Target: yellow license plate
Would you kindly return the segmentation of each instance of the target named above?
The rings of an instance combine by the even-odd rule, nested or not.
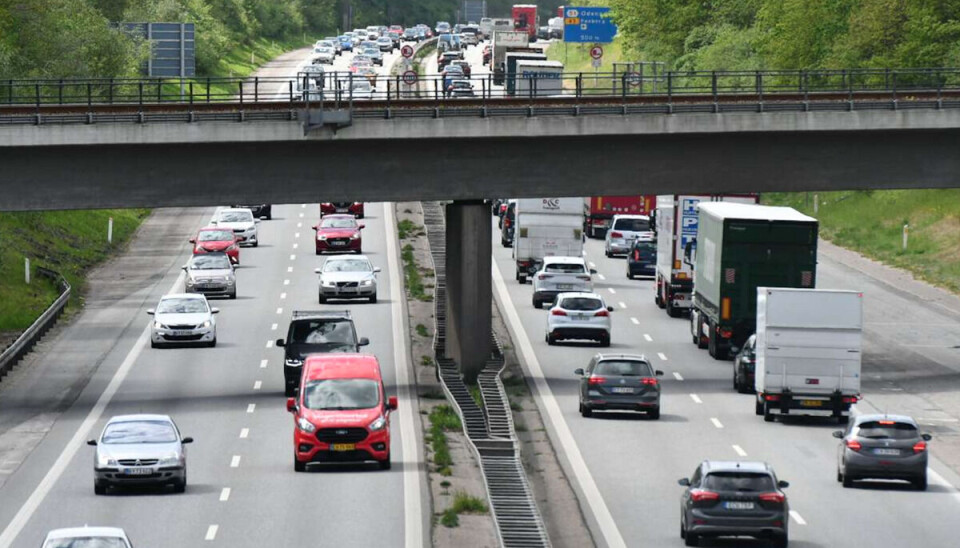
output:
[[[801,400],[801,405],[805,407],[821,407],[824,401],[820,400]]]
[[[336,443],[331,445],[331,451],[352,451],[356,449],[356,444],[352,443]]]

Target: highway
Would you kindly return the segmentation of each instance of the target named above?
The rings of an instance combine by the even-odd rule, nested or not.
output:
[[[732,387],[732,361],[715,361],[691,342],[686,318],[670,318],[653,303],[653,280],[626,280],[624,258],[604,258],[602,240],[587,240],[585,257],[597,270],[595,289],[614,307],[612,344],[609,350],[577,343],[549,347],[544,340],[545,311],[532,308],[530,284],[520,286],[515,280],[511,251],[500,246],[497,232],[494,236],[494,291],[507,306],[506,319],[516,334],[513,342],[535,382],[542,371],[538,401],[554,445],[565,466],[599,542],[611,546],[682,546],[679,536],[679,502],[682,489],[675,480],[690,476],[701,459],[753,459],[771,462],[781,479],[791,482],[787,492],[791,508],[791,546],[824,547],[847,545],[855,538],[857,544],[894,547],[955,545],[955,533],[949,524],[960,507],[959,478],[938,460],[932,458],[929,491],[914,492],[905,484],[870,483],[861,488],[844,489],[835,480],[837,440],[830,436],[837,424],[802,420],[767,423],[755,415],[752,396],[737,394]],[[653,421],[627,413],[596,414],[591,418],[581,418],[577,408],[577,377],[573,373],[599,351],[645,354],[655,368],[664,370],[661,420]],[[840,264],[821,257],[818,287],[847,288],[858,280]],[[887,296],[876,283],[865,307],[866,322],[880,322],[889,311],[883,306],[868,303],[885,301]],[[714,546],[759,546],[764,544],[741,539],[715,541]],[[861,412],[872,411],[870,383],[864,386],[866,402],[858,406]],[[864,353],[875,353],[869,339]]]

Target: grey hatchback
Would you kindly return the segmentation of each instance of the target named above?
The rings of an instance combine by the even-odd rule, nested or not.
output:
[[[846,431],[837,431],[832,434],[841,441],[838,451],[837,481],[842,483],[844,487],[851,487],[856,480],[873,479],[889,479],[908,480],[917,490],[925,490],[927,486],[927,442],[932,439],[931,434],[921,433],[915,420],[908,416],[874,414],[857,416],[849,425]]]
[[[789,509],[786,497],[782,490],[789,486],[787,482],[778,480],[773,470],[766,462],[703,461],[690,478],[681,478],[678,483],[687,488],[681,498],[681,526],[680,535],[688,546],[699,546],[700,539],[705,537],[744,536],[771,539],[776,547],[786,547],[788,543],[788,529]]]
[[[662,376],[664,372],[654,369],[644,356],[619,354],[597,354],[590,362],[585,370],[581,368],[574,370],[581,377],[579,385],[579,409],[582,417],[591,417],[593,410],[619,410],[644,412],[652,419],[658,419],[660,415],[660,386],[657,377]]]

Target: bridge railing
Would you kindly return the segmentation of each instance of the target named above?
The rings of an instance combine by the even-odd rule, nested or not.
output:
[[[740,71],[675,71],[649,75],[627,72],[579,72],[519,74],[485,73],[459,76],[454,74],[419,76],[405,80],[403,75],[360,74],[352,72],[319,72],[301,73],[295,77],[207,78],[185,80],[153,78],[0,80],[0,106],[193,104],[212,103],[226,104],[297,103],[304,101],[402,101],[407,100],[444,101],[462,98],[483,99],[614,98],[665,97],[667,101],[726,97],[743,94],[773,101],[779,96],[797,96],[886,94],[895,98],[909,96],[910,92],[960,93],[960,68],[922,68],[918,69],[868,69]]]

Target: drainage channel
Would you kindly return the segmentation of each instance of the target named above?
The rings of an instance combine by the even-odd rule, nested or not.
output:
[[[464,429],[480,464],[501,545],[505,547],[547,547],[551,546],[543,521],[529,485],[521,460],[508,399],[500,378],[505,362],[501,346],[495,335],[491,332],[491,354],[478,378],[483,408],[478,405],[462,380],[458,365],[446,355],[446,328],[445,225],[443,207],[437,202],[421,202],[425,226],[435,270],[435,327],[434,348],[438,377],[448,398],[453,402],[463,422]]]

